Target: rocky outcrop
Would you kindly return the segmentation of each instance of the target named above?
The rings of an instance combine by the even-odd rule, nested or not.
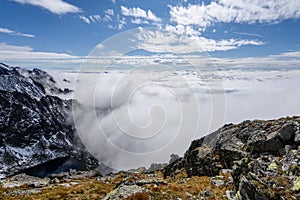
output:
[[[84,163],[80,168],[90,168],[96,166],[98,163],[83,147],[80,142],[76,137],[70,116],[72,103],[78,104],[71,100],[63,100],[58,97],[52,95],[51,91],[53,92],[58,90],[52,77],[45,72],[35,69],[32,71],[19,68],[13,68],[0,63],[0,162],[0,177],[4,177],[21,172],[32,173],[39,176],[44,176],[51,172],[63,170],[66,165],[77,165],[80,163]],[[44,164],[43,169],[37,166]]]
[[[228,124],[211,134],[200,139],[193,141],[183,157],[168,166],[164,169],[164,177],[171,176],[181,169],[185,169],[189,176],[215,176],[219,174],[222,169],[231,169],[238,199],[283,199],[300,198],[299,189],[289,190],[285,188],[297,188],[297,181],[300,174],[300,149],[299,137],[300,117],[289,117],[276,120],[262,121],[264,120],[246,121],[236,125],[232,124]]]
[[[214,133],[193,142],[184,157],[172,156],[168,166],[164,168],[163,173],[159,169],[162,165],[153,164],[154,170],[147,171],[145,168],[109,174],[103,177],[96,171],[79,171],[73,170],[51,175],[46,178],[38,178],[22,174],[0,180],[0,198],[18,199],[22,197],[29,197],[39,199],[47,198],[58,199],[64,198],[99,199],[215,199],[245,200],[264,199],[300,199],[300,150],[299,143],[295,140],[299,130],[299,116],[275,120],[263,121],[246,121],[236,125],[230,124],[226,125]]]

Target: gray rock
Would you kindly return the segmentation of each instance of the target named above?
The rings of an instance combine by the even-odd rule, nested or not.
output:
[[[243,200],[264,200],[269,199],[268,196],[265,195],[261,193],[260,192],[255,185],[252,184],[251,181],[247,180],[243,175],[240,180],[239,189],[240,199]]]
[[[230,124],[224,126],[215,132],[198,140],[194,140],[182,158],[167,166],[164,170],[164,176],[172,176],[178,171],[184,167],[189,176],[212,176],[210,184],[222,186],[228,184],[221,179],[217,179],[214,177],[224,171],[222,169],[229,169],[231,173],[236,192],[235,199],[287,199],[292,197],[296,199],[297,193],[295,189],[290,195],[287,191],[299,184],[294,182],[296,177],[299,177],[300,171],[300,150],[298,140],[300,117],[288,117],[275,120],[262,121],[264,120],[245,121],[236,125]]]
[[[128,197],[136,193],[143,192],[147,191],[143,188],[139,186],[135,185],[124,185],[122,186],[117,188],[113,190],[109,193],[107,194],[103,200],[120,200]]]
[[[295,140],[295,143],[299,145],[300,143],[300,127],[298,123],[298,126],[296,128],[294,142]]]
[[[41,178],[29,176],[25,174],[19,174],[6,179],[1,180],[0,183],[1,184],[3,188],[8,188],[19,187],[25,185],[30,185],[35,187],[36,188],[44,187],[48,185],[50,183],[50,179],[48,178]]]
[[[235,193],[231,190],[226,190],[226,196],[228,200],[234,200]]]
[[[295,125],[293,123],[289,123],[285,125],[279,130],[279,136],[282,140],[286,142],[290,140],[294,137],[295,131]]]
[[[214,176],[216,177],[211,177],[210,180],[210,184],[213,185],[214,185],[218,187],[223,186],[225,183],[224,177],[222,176]]]
[[[166,163],[152,163],[148,169],[147,168],[146,172],[149,173],[157,171],[164,169],[167,165]]]

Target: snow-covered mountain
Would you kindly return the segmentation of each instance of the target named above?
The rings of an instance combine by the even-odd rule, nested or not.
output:
[[[42,176],[59,169],[64,165],[78,165],[75,163],[81,163],[81,167],[91,168],[99,164],[84,148],[74,131],[74,126],[71,117],[71,113],[72,103],[80,105],[72,100],[63,100],[58,97],[52,95],[69,92],[69,89],[61,89],[56,86],[55,81],[48,73],[38,69],[30,70],[15,67],[11,67],[4,64],[0,64],[0,177],[4,177],[26,170],[30,173],[30,169],[37,170],[39,165],[47,163],[51,168],[36,172]]]

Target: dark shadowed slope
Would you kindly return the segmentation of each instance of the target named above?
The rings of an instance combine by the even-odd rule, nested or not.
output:
[[[72,100],[63,100],[55,96],[50,95],[63,91],[55,87],[55,82],[52,77],[43,71],[35,69],[32,71],[19,68],[13,68],[0,63],[0,160],[0,176],[5,176],[17,173],[23,170],[58,159],[61,159],[66,161],[74,159],[86,164],[86,168],[96,166],[97,162],[86,151],[80,144],[80,141],[76,139],[70,113],[71,113],[72,104]],[[59,164],[53,168],[59,167]]]

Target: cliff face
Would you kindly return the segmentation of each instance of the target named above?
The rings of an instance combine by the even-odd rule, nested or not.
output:
[[[72,121],[70,118],[71,114],[72,100],[64,100],[52,95],[68,90],[62,90],[57,88],[52,77],[45,72],[35,69],[33,71],[17,68],[13,68],[0,63],[0,159],[0,178],[17,173],[39,165],[45,163],[52,165],[52,169],[45,169],[44,172],[38,172],[40,176],[47,175],[48,171],[50,172],[59,168],[59,165],[51,164],[52,160],[54,164],[59,158],[62,165],[66,161],[75,159],[79,162],[85,163],[87,168],[97,165],[96,160],[89,155],[82,147],[79,140],[75,137]]]
[[[233,178],[235,187],[240,199],[279,199],[283,197],[288,199],[292,198],[300,198],[299,189],[300,161],[300,117],[292,117],[266,121],[259,120],[251,121],[245,121],[237,125],[231,124],[226,125],[215,132],[198,140],[193,141],[183,157],[169,165],[164,170],[164,176],[172,176],[177,171],[184,168],[189,176],[215,176],[225,169],[230,170]]]

